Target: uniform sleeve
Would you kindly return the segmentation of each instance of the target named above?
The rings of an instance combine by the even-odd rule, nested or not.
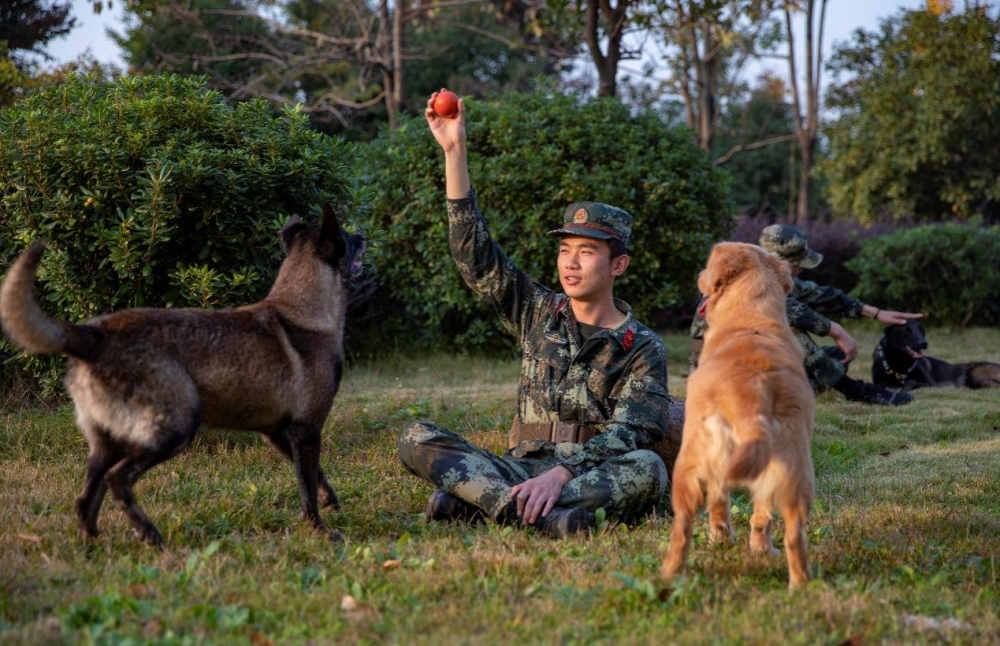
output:
[[[533,278],[515,266],[492,238],[477,203],[475,192],[470,189],[470,197],[463,199],[448,199],[449,233],[450,249],[464,281],[468,287],[491,303],[507,331],[522,341],[526,314],[539,291],[549,292],[547,288],[536,284]]]
[[[596,467],[608,459],[641,449],[646,449],[664,438],[668,417],[666,413],[671,400],[667,390],[667,379],[665,351],[658,339],[643,352],[636,355],[636,359],[622,378],[623,384],[610,421],[603,431],[582,446],[582,450],[560,460],[558,464],[572,472],[575,477]]]
[[[805,304],[793,297],[789,296],[786,302],[786,311],[790,326],[803,332],[824,336],[828,335],[832,323],[830,319],[818,313]]]
[[[848,295],[841,290],[830,286],[822,286],[812,281],[796,279],[792,297],[804,304],[817,313],[826,316],[860,318],[864,303],[859,300]]]

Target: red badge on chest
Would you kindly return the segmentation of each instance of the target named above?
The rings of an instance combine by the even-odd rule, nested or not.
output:
[[[629,352],[633,344],[635,336],[633,330],[629,328],[625,334],[622,341],[624,349]]]

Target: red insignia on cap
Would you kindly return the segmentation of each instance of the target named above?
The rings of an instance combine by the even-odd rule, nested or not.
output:
[[[582,223],[587,221],[587,212],[582,208],[576,211],[574,215],[574,223]]]
[[[624,335],[622,343],[625,350],[628,351],[630,350],[634,342],[635,335],[632,329],[628,329]]]

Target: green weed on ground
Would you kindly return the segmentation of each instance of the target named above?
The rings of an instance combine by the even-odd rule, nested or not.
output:
[[[82,482],[86,443],[74,427],[72,409],[5,412],[0,422],[0,643],[326,643],[339,642],[474,643],[544,642],[703,643],[840,643],[855,636],[866,642],[926,642],[995,643],[1000,639],[998,583],[1000,552],[1000,391],[922,390],[907,408],[885,409],[849,403],[832,394],[820,395],[813,449],[818,493],[808,529],[815,581],[798,594],[787,593],[784,558],[751,557],[745,546],[751,502],[742,492],[732,498],[736,543],[709,548],[704,518],[697,524],[688,575],[668,588],[656,576],[668,544],[670,518],[663,509],[635,527],[606,525],[589,538],[554,541],[527,532],[424,522],[422,511],[431,489],[405,472],[395,455],[395,438],[406,423],[431,418],[501,452],[516,393],[517,361],[445,356],[399,357],[349,370],[326,429],[323,462],[345,508],[325,518],[349,537],[344,545],[331,544],[299,521],[294,472],[263,440],[251,434],[204,431],[188,451],[150,472],[136,488],[137,496],[166,537],[167,549],[158,553],[134,541],[124,516],[108,501],[101,516],[102,537],[89,546],[79,537],[72,514],[73,499]],[[931,331],[931,354],[951,361],[1000,360],[1000,330]],[[688,343],[683,335],[667,335],[671,390],[683,397]],[[854,330],[863,352],[851,374],[867,377],[877,330],[863,327]]]

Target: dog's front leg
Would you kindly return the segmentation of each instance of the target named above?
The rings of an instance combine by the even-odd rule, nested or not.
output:
[[[319,469],[321,444],[321,425],[314,425],[298,424],[289,429],[289,437],[298,481],[303,518],[310,521],[318,529],[324,532],[328,531],[320,516],[318,504]],[[343,535],[335,530],[329,532],[331,540],[343,540]]]
[[[290,435],[290,430],[287,428],[283,428],[278,431],[271,433],[266,436],[275,448],[292,463],[295,462]],[[334,490],[325,476],[321,466],[318,470],[318,481],[319,489],[324,493],[323,506],[338,511],[342,508],[340,502]]]

